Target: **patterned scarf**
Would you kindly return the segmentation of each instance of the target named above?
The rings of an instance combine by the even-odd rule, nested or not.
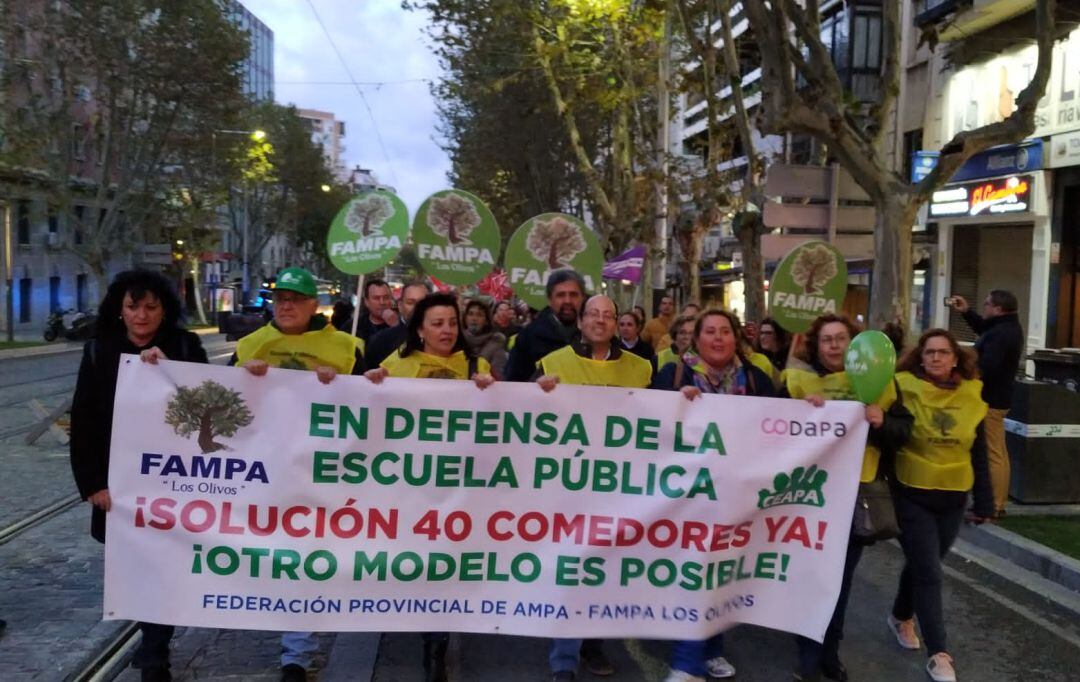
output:
[[[746,374],[739,357],[735,356],[732,362],[722,369],[718,370],[705,363],[697,354],[688,353],[683,355],[683,360],[692,371],[692,379],[695,386],[704,393],[732,395],[747,395]]]

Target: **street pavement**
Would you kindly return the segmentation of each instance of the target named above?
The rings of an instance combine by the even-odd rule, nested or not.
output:
[[[0,640],[0,680],[71,680],[115,636],[125,623],[101,620],[102,547],[88,536],[89,508],[82,502],[0,545],[0,616],[9,622]],[[1080,679],[1080,618],[1074,601],[1060,599],[1060,592],[1040,588],[1039,578],[1031,578],[1022,586],[954,553],[946,563],[945,604],[950,646],[961,680],[985,681],[1030,680],[1063,681]],[[75,492],[64,447],[47,432],[33,445],[24,445],[25,429],[32,420],[26,401],[36,397],[50,409],[71,395],[79,358],[78,351],[47,356],[0,360],[0,450],[4,461],[0,482],[0,529]],[[842,654],[854,680],[925,681],[924,654],[899,650],[885,625],[902,559],[899,549],[890,542],[868,549],[856,575]],[[179,680],[274,680],[278,678],[278,632],[179,628],[173,643],[174,676]],[[310,678],[389,682],[422,680],[420,637],[416,634],[338,635],[321,634],[321,648]],[[540,681],[548,679],[546,639],[455,633],[448,658],[453,682]],[[727,652],[742,681],[789,680],[796,653],[791,635],[750,627],[737,627],[727,636]],[[631,640],[607,643],[618,670],[614,681],[661,680],[666,673],[667,642]],[[213,362],[224,364],[233,348],[218,335],[203,336]],[[127,669],[117,679],[138,680],[137,671]],[[597,679],[583,671],[580,681]]]

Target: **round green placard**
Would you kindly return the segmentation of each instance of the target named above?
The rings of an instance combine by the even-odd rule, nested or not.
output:
[[[506,251],[505,262],[513,292],[534,308],[541,309],[548,305],[545,287],[549,272],[566,268],[575,270],[584,277],[588,291],[595,293],[600,282],[603,264],[603,256],[594,233],[578,218],[563,213],[546,213],[530,219],[521,225],[510,238]]]
[[[455,285],[471,285],[482,279],[494,268],[501,244],[501,236],[493,214],[479,198],[461,190],[447,190],[436,193],[423,202],[413,221],[413,238],[419,260],[427,273],[448,284]]]
[[[769,310],[771,314],[784,329],[792,333],[802,333],[809,329],[814,319],[821,315],[835,313],[841,309],[847,290],[847,268],[842,254],[834,247],[824,241],[809,241],[798,246],[786,255],[777,268],[770,282]]]
[[[407,239],[409,228],[408,211],[403,202],[393,193],[380,189],[365,192],[355,197],[342,207],[332,222],[327,237],[327,253],[333,265],[343,273],[355,275],[367,274],[384,266],[398,254]]]

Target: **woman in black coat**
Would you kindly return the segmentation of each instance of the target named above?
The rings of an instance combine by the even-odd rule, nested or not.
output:
[[[140,354],[145,361],[155,362],[159,358],[202,363],[209,361],[197,335],[180,327],[181,304],[169,281],[160,274],[142,270],[131,270],[119,274],[111,284],[100,306],[97,336],[85,345],[72,404],[70,449],[72,470],[80,495],[92,504],[91,535],[100,542],[105,542],[106,514],[112,505],[108,487],[108,471],[114,401],[121,353]],[[140,623],[143,637],[133,665],[142,669],[142,680],[170,680],[168,652],[173,626]]]

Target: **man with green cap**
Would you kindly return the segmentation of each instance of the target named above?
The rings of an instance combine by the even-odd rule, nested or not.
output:
[[[264,376],[270,366],[315,371],[321,383],[329,383],[338,373],[360,374],[363,367],[360,340],[331,326],[324,315],[316,314],[318,305],[315,279],[306,269],[292,267],[281,270],[274,289],[274,318],[270,323],[241,339],[229,364],[241,366],[255,376]],[[282,652],[281,661],[283,682],[299,682],[306,679],[306,671],[319,644],[313,632],[289,632],[283,634],[281,640]]]

